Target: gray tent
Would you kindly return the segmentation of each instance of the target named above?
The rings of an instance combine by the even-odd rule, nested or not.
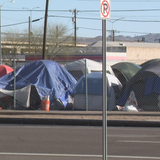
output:
[[[72,74],[73,77],[78,80],[79,79],[84,75],[92,72],[101,72],[102,70],[102,64],[101,62],[93,61],[95,60],[85,59],[86,58],[75,61],[64,64],[63,67],[71,74]],[[114,75],[114,73],[111,67],[112,66],[107,65],[106,70],[107,68],[107,72],[113,75]]]

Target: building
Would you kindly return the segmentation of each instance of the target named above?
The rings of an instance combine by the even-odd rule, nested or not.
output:
[[[113,41],[115,42],[108,41],[107,43],[106,41],[107,51],[107,61],[109,64],[113,64],[122,61],[135,62],[133,63],[140,64],[151,59],[160,58],[160,43],[155,43],[135,42],[129,42]],[[58,62],[62,64],[84,58],[90,59],[98,61],[102,61],[102,41],[97,41],[97,42],[87,45],[83,45],[83,44],[75,46],[71,45],[65,46],[58,46],[60,47],[55,49],[56,54],[53,56],[51,52],[51,50],[52,44],[46,46],[46,59],[50,59]],[[25,55],[25,63],[29,62],[30,61],[38,60],[42,59],[42,53],[38,52],[34,52],[28,53],[27,48],[24,51],[24,46],[18,48],[18,54],[20,53]],[[14,43],[10,44],[9,42],[5,44],[5,48],[9,48],[11,51]],[[59,48],[61,47],[62,49]]]

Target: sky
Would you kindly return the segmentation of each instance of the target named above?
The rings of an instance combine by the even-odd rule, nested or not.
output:
[[[110,19],[106,21],[107,36],[109,36],[112,30],[115,30],[115,36],[121,35],[134,37],[135,36],[140,36],[142,35],[160,33],[160,0],[110,0],[111,11],[110,12]],[[66,26],[68,34],[74,34],[74,29],[73,16],[74,18],[73,10],[76,9],[77,23],[77,37],[93,37],[102,36],[102,19],[100,19],[100,0],[69,0],[65,1],[55,0],[49,0],[48,11],[48,17],[47,21],[49,24],[62,25]],[[1,12],[1,32],[3,33],[9,30],[17,30],[19,31],[28,30],[28,21],[30,16],[32,20],[41,19],[38,21],[31,23],[31,28],[35,28],[37,27],[44,26],[44,20],[46,4],[46,0],[15,0],[14,4],[8,0],[0,0]]]

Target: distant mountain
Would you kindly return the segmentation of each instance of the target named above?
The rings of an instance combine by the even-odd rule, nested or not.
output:
[[[146,34],[148,35],[138,36],[133,37],[129,36],[125,36],[121,35],[117,36],[114,37],[114,41],[122,41],[135,42],[139,42],[143,41],[141,42],[156,43],[160,43],[160,34]],[[98,37],[91,38],[81,37],[77,37],[77,43],[81,43],[85,44],[83,43],[89,44],[102,40],[102,37],[100,36],[96,36]],[[110,41],[113,41],[113,38],[110,36],[106,38]]]

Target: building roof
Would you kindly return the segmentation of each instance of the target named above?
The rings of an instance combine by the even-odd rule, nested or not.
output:
[[[145,47],[150,48],[160,48],[160,43],[154,43],[140,42],[129,42],[115,41],[111,41],[113,42],[109,41],[107,42],[106,42],[108,47],[122,47],[122,46],[126,47],[124,46],[129,47],[144,47],[147,48]],[[96,43],[89,45],[92,47],[102,47],[102,41],[97,41]]]

